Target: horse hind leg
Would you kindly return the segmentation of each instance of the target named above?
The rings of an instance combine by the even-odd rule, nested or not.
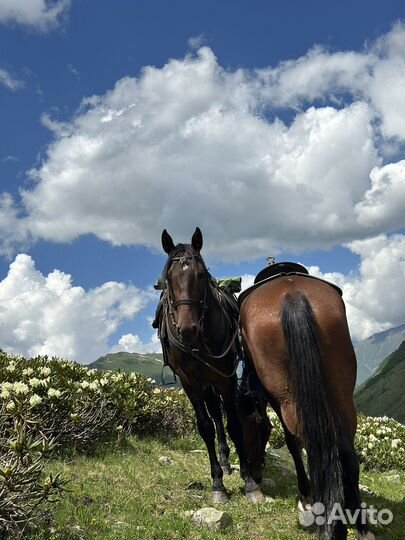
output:
[[[358,533],[357,540],[375,540],[374,534],[369,530],[369,526],[367,522],[365,509],[361,506],[361,497],[359,487],[359,463],[352,443],[348,437],[344,437],[341,444],[340,451],[343,474],[343,480],[345,507],[351,511],[352,515],[357,512],[356,526]]]
[[[208,411],[214,422],[217,434],[219,455],[219,462],[225,475],[231,475],[231,468],[229,462],[229,458],[230,450],[227,442],[225,430],[223,422],[223,417],[220,398],[212,388],[204,394],[204,398]]]

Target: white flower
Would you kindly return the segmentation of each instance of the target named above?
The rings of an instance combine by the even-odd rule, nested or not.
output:
[[[60,390],[56,389],[50,388],[48,390],[48,396],[51,397],[55,397],[59,398],[61,395],[62,394]]]
[[[10,362],[10,363],[6,368],[6,370],[10,372],[14,372],[16,368],[16,366],[14,362]]]
[[[394,449],[399,448],[397,447],[401,445],[401,440],[399,439],[393,439],[391,443],[391,447]]]
[[[30,405],[34,407],[42,402],[42,397],[36,394],[33,394],[30,399],[29,401]]]
[[[101,386],[106,386],[104,385],[108,384],[108,379],[106,377],[102,377],[104,378],[101,378],[99,382]]]
[[[40,373],[46,377],[50,375],[51,371],[52,370],[48,367],[44,366],[45,367],[41,367],[39,371],[40,371]]]
[[[13,385],[13,392],[16,394],[26,394],[29,392],[29,388],[27,384],[20,382],[15,382]]]
[[[11,401],[7,403],[6,408],[9,411],[13,411],[16,407],[15,403],[13,402],[15,401]]]
[[[88,375],[95,375],[97,373],[97,369],[91,369],[87,371]]]
[[[34,370],[30,367],[25,369],[22,372],[23,375],[28,375],[28,376],[32,374]]]
[[[1,394],[0,392],[0,396],[2,399],[6,399],[9,398],[11,394],[10,393],[9,389],[5,388],[7,387],[2,387]]]
[[[92,390],[97,390],[98,386],[99,386],[97,381],[94,381],[89,384],[89,389]]]
[[[80,384],[81,388],[86,389],[84,388],[88,388],[90,385],[90,383],[86,380],[82,381]]]
[[[41,385],[41,380],[35,377],[32,378],[28,380],[29,384],[32,388],[35,388]]]

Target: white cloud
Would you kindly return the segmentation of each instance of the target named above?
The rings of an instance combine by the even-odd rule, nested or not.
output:
[[[364,195],[363,200],[357,204],[355,209],[357,213],[359,223],[371,228],[387,230],[394,230],[401,227],[404,223],[405,209],[405,159],[397,163],[392,163],[381,167],[376,167],[370,172],[371,186]]]
[[[296,60],[290,60],[282,63],[274,69],[263,69],[258,71],[260,82],[259,89],[265,100],[277,105],[287,107],[293,106],[298,107],[306,101],[333,99],[337,102],[344,103],[343,93],[350,93],[354,99],[366,100],[375,112],[381,124],[382,135],[386,137],[396,137],[405,141],[405,125],[402,119],[405,115],[405,101],[403,100],[401,88],[405,87],[405,51],[403,44],[405,37],[404,24],[397,23],[389,33],[383,36],[362,52],[329,52],[318,46],[309,51],[308,54]]]
[[[405,305],[403,295],[405,279],[405,235],[393,235],[389,237],[385,235],[381,235],[366,240],[351,242],[347,247],[361,257],[359,272],[355,274],[345,275],[338,273],[322,273],[318,267],[310,267],[309,271],[315,275],[335,283],[342,288],[347,310],[347,315],[352,336],[356,340],[364,339],[372,334],[405,323]]]
[[[131,334],[131,333],[123,335],[115,346],[113,346],[110,352],[112,353],[124,351],[127,352],[135,352],[140,354],[153,353],[161,353],[161,345],[156,332],[152,336],[149,342],[144,343],[138,335]]]
[[[4,85],[7,88],[12,91],[16,91],[24,86],[24,82],[20,80],[15,77],[8,71],[4,69],[0,68],[0,84]]]
[[[19,24],[33,27],[42,31],[46,31],[60,24],[61,20],[68,10],[71,4],[70,0],[57,0],[53,1],[47,0],[0,0],[0,23],[7,24]]]
[[[5,350],[27,356],[42,354],[65,357],[84,363],[93,361],[109,350],[108,339],[117,331],[124,320],[131,320],[153,297],[149,291],[142,291],[133,286],[115,282],[108,282],[99,287],[87,291],[72,284],[71,276],[60,271],[56,270],[45,276],[35,268],[34,262],[29,255],[20,254],[10,266],[8,274],[0,284],[0,342]]]
[[[396,25],[390,33],[362,52],[326,52],[318,48],[297,60],[286,62],[273,69],[254,71],[223,69],[208,46],[180,60],[170,60],[163,68],[145,67],[138,79],[128,77],[121,79],[107,94],[86,99],[75,117],[69,122],[60,123],[44,115],[42,120],[54,133],[55,137],[40,167],[29,172],[36,184],[21,194],[27,216],[21,223],[34,238],[65,242],[84,234],[93,234],[114,244],[144,244],[159,248],[161,230],[166,227],[179,241],[187,238],[198,224],[204,232],[206,253],[220,259],[237,260],[260,256],[283,249],[295,250],[329,246],[396,230],[404,222],[399,201],[403,190],[399,177],[402,164],[387,164],[382,161],[388,147],[396,148],[390,136],[402,137],[400,125],[395,123],[390,102],[383,98],[381,81],[389,75],[402,78],[402,48],[397,44],[405,34],[404,26]],[[279,106],[296,107],[323,98],[323,107],[310,106],[297,113],[290,125],[269,118],[265,112]],[[381,194],[378,187],[383,181],[389,190]]]
[[[382,235],[369,239],[350,243],[347,247],[354,253],[360,255],[361,262],[358,269],[346,275],[338,272],[322,272],[318,266],[309,266],[308,270],[310,274],[335,284],[342,288],[351,335],[354,340],[359,341],[375,333],[403,324],[405,320],[404,285],[405,281],[405,235],[398,234],[390,236]],[[242,291],[253,285],[255,276],[245,274],[242,278]]]

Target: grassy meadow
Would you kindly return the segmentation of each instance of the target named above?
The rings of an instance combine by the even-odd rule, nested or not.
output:
[[[231,495],[230,502],[218,507],[232,515],[233,527],[222,531],[213,531],[197,526],[184,514],[188,511],[211,505],[211,485],[208,457],[198,435],[169,439],[149,437],[145,438],[133,437],[118,446],[100,447],[94,457],[77,456],[73,459],[56,460],[48,463],[48,471],[61,471],[64,477],[70,479],[67,492],[53,510],[55,523],[32,538],[36,540],[165,540],[174,539],[237,540],[309,540],[317,536],[299,528],[296,509],[297,495],[295,472],[289,453],[284,447],[268,453],[265,478],[271,478],[275,484],[264,485],[263,492],[274,500],[254,505],[245,498],[238,470],[224,480]],[[377,538],[403,540],[405,529],[405,472],[362,472],[361,482],[372,491],[374,495],[363,494],[363,500],[379,509],[388,508],[394,512],[394,520],[392,524],[373,530],[379,534]],[[168,464],[159,462],[160,456],[167,456],[172,461]],[[350,530],[349,539],[355,539],[355,530]],[[236,455],[231,455],[233,465],[237,465]]]

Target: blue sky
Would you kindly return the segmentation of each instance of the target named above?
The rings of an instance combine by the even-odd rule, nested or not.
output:
[[[243,275],[246,287],[270,255],[307,264],[315,274],[338,283],[343,288],[353,339],[403,323],[404,233],[404,97],[404,7],[401,1],[341,1],[165,2],[62,0],[50,4],[42,0],[0,0],[0,192],[0,347],[24,355],[47,353],[70,357],[86,364],[106,352],[119,350],[150,351],[159,349],[149,325],[156,301],[150,288],[166,260],[160,249],[160,232],[166,226],[176,241],[189,241],[196,225],[201,226],[205,238],[204,253],[213,275]]]

